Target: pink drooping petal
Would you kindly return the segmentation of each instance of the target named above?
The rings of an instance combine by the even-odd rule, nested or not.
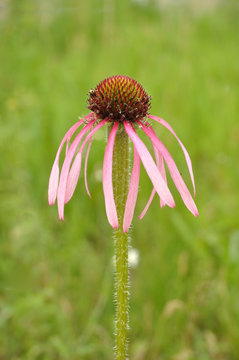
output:
[[[89,142],[86,155],[85,159],[84,174],[84,178],[86,190],[90,198],[91,198],[91,195],[88,187],[87,176],[87,168],[89,155],[91,147],[92,141],[92,135],[91,138],[90,137]]]
[[[64,207],[66,188],[68,175],[70,166],[74,155],[82,139],[91,126],[94,124],[95,120],[92,120],[86,125],[85,126],[76,137],[72,143],[65,158],[62,168],[59,184],[57,195],[58,209],[59,217],[60,219],[64,219]]]
[[[67,139],[66,150],[66,156],[69,148],[70,139]]]
[[[166,183],[167,185],[167,181],[165,169],[163,157],[155,146],[153,145],[154,152],[156,160],[157,168],[158,166],[159,171]],[[165,206],[166,205],[164,201],[160,198],[160,204],[161,208]],[[154,132],[153,128],[152,131]],[[154,191],[153,189],[152,193]]]
[[[160,140],[155,134],[151,127],[149,127],[145,126],[142,122],[140,122],[142,129],[145,133],[150,139],[154,145],[162,155],[164,158],[167,165],[172,178],[185,204],[188,209],[192,212],[194,216],[198,216],[198,211],[193,199],[187,187],[184,182],[176,165],[172,157],[164,145]]]
[[[48,193],[48,202],[50,206],[55,204],[56,196],[58,187],[59,177],[59,166],[58,162],[54,162],[51,172],[49,180]]]
[[[165,170],[163,158],[155,146],[153,146],[156,160],[156,162],[158,169],[166,183],[167,185],[167,182]],[[154,197],[156,192],[155,188],[153,188],[149,199],[144,209],[140,215],[140,217],[139,215],[140,220],[144,217]],[[160,206],[162,207],[166,205],[166,204],[160,197]]]
[[[54,204],[56,199],[58,186],[59,178],[59,159],[61,152],[62,149],[66,141],[67,143],[67,149],[71,137],[78,127],[83,123],[85,119],[82,119],[79,121],[70,128],[65,135],[58,149],[56,156],[51,172],[49,181],[48,194],[48,199],[49,205],[53,205]]]
[[[185,147],[174,131],[173,129],[165,120],[158,117],[157,116],[149,115],[148,117],[153,120],[154,120],[164,126],[174,135],[181,147],[183,151],[186,161],[190,175],[194,191],[194,196],[196,195],[195,184],[193,172],[191,160],[189,155]]]
[[[153,147],[157,166],[162,176],[166,183],[167,185],[167,181],[165,169],[163,157],[154,145],[152,143]],[[141,214],[140,217],[140,219],[142,219],[146,213],[152,201],[155,194],[155,189],[153,189],[149,200],[145,208]],[[165,206],[166,205],[164,201],[160,198],[160,204],[161,208]],[[150,123],[146,121],[145,124],[149,126],[150,126]],[[151,130],[155,133],[153,129],[151,127]],[[140,125],[140,122],[137,123]]]
[[[137,135],[133,127],[129,123],[125,121],[124,126],[126,132],[131,139],[138,153],[147,173],[151,180],[158,194],[168,206],[172,207],[176,206],[174,200],[167,185],[161,175],[157,167],[145,145],[141,139]]]
[[[69,129],[63,138],[58,149],[56,156],[51,172],[49,180],[48,195],[48,199],[49,205],[53,205],[54,204],[56,199],[58,186],[59,178],[59,159],[61,152],[62,149],[66,141],[67,143],[67,152],[68,150],[69,142],[72,136],[79,126],[85,121],[90,119],[94,116],[93,112],[89,113],[86,117],[82,118],[75,124]]]
[[[67,181],[65,194],[65,198],[64,202],[65,204],[69,202],[73,195],[79,178],[81,169],[82,152],[79,151],[76,156],[69,172],[68,175]]]
[[[130,182],[128,195],[127,198],[124,215],[123,224],[123,229],[124,233],[128,231],[131,224],[134,212],[136,202],[137,198],[139,182],[140,174],[140,158],[136,149],[134,145],[134,160],[133,165]]]
[[[167,180],[166,175],[164,163],[163,156],[158,152],[159,157],[158,164],[158,168],[162,176],[166,183],[167,185]],[[160,200],[160,204],[161,208],[165,206],[166,205],[164,201],[161,198]]]
[[[66,188],[65,197],[65,204],[70,200],[73,195],[80,175],[81,167],[82,153],[87,142],[92,138],[93,134],[101,128],[105,124],[107,120],[103,120],[95,126],[89,133],[84,140],[74,160],[68,175]]]
[[[156,147],[152,144],[153,145],[155,160],[156,158],[156,163],[160,173],[167,185],[167,179],[164,164],[163,158],[162,156]],[[150,205],[153,200],[156,190],[153,188],[152,192],[150,196],[149,200],[141,214],[139,218],[142,219],[146,213]],[[160,204],[161,208],[165,206],[166,205],[164,201],[161,198],[160,200]],[[147,121],[145,121],[145,124],[149,126],[150,126],[150,123]],[[140,122],[138,120],[137,123],[141,126]],[[152,131],[154,131],[153,128]]]
[[[113,153],[115,138],[119,123],[115,122],[111,131],[106,148],[104,157],[103,168],[103,187],[105,202],[106,212],[108,220],[110,224],[113,228],[117,228],[119,226],[116,207],[114,199],[113,190],[112,175]]]

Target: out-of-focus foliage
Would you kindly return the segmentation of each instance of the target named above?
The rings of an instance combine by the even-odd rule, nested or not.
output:
[[[175,189],[172,189],[177,205],[175,209],[160,209],[159,199],[155,199],[148,213],[141,223],[135,216],[132,237],[132,246],[138,249],[140,256],[139,266],[132,270],[130,352],[131,360],[215,360],[237,360],[239,356],[239,308],[238,304],[239,284],[239,170],[238,161],[239,125],[238,121],[239,107],[239,10],[237,1],[213,1],[210,7],[202,6],[200,0],[191,3],[167,1],[53,0],[0,0],[0,234],[0,360],[75,360],[112,359],[113,337],[113,285],[112,264],[113,244],[110,228],[106,220],[101,180],[101,172],[105,143],[104,130],[96,137],[89,160],[89,183],[93,199],[88,198],[81,178],[74,197],[66,207],[65,223],[58,222],[56,207],[49,208],[47,202],[48,177],[59,142],[68,128],[77,121],[77,116],[87,114],[86,103],[87,91],[105,77],[115,74],[126,74],[138,79],[152,96],[152,113],[164,117],[174,128],[191,154],[195,172],[199,218],[195,220],[184,206]],[[176,140],[157,124],[154,128],[174,156],[186,181],[190,183],[184,159]],[[142,171],[140,191],[135,214],[140,214],[151,191],[151,183]]]

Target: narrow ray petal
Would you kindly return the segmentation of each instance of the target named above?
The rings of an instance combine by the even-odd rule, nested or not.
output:
[[[76,137],[72,143],[69,149],[66,157],[63,164],[58,189],[57,196],[59,219],[64,219],[64,204],[66,188],[68,175],[71,162],[79,144],[83,137],[92,125],[94,124],[95,120],[92,120],[86,125],[85,126]]]
[[[167,180],[166,175],[164,163],[163,156],[158,152],[159,159],[158,162],[158,168],[162,176],[166,183],[167,185]],[[160,206],[163,207],[166,205],[164,201],[161,198],[160,200]]]
[[[145,133],[150,139],[154,145],[163,156],[167,165],[172,178],[185,204],[188,209],[192,212],[194,216],[198,216],[198,211],[193,199],[187,187],[184,182],[176,165],[172,157],[164,145],[151,129],[153,128],[145,126],[142,122],[140,122],[142,129]]]
[[[65,204],[69,202],[73,195],[79,178],[81,170],[82,152],[83,151],[79,151],[76,156],[69,172],[68,175],[67,181],[65,194],[65,198],[64,202]]]
[[[76,130],[84,121],[84,119],[81,119],[80,121],[75,124],[68,130],[63,139],[58,149],[56,156],[51,172],[49,180],[48,195],[48,199],[49,205],[53,205],[54,204],[56,199],[58,186],[59,178],[59,160],[61,152],[62,149],[66,141],[67,143],[67,151],[68,149],[68,145],[71,137]]]
[[[89,133],[84,140],[74,160],[68,175],[66,188],[65,197],[65,204],[70,200],[73,195],[80,175],[81,167],[82,153],[86,144],[96,131],[98,131],[106,122],[106,120],[103,120],[95,126]]]
[[[69,150],[70,139],[67,139],[66,150],[65,156],[66,154],[67,156],[68,148]]]
[[[140,158],[137,151],[135,147],[134,148],[134,160],[133,165],[130,182],[129,190],[125,208],[125,210],[123,222],[123,231],[126,232],[128,231],[131,224],[134,212],[136,202],[138,193],[139,180],[140,176]]]
[[[165,127],[174,135],[181,147],[183,151],[186,161],[190,175],[194,191],[194,197],[196,194],[194,177],[191,160],[189,155],[185,147],[174,131],[173,129],[165,120],[158,117],[157,116],[149,115],[148,117],[153,120],[154,120],[159,123]]]
[[[124,122],[125,131],[131,139],[133,143],[137,150],[146,171],[152,182],[154,187],[159,195],[168,206],[172,207],[176,206],[174,200],[167,186],[151,156],[148,150],[143,142],[137,135],[134,129],[131,125],[126,122]]]
[[[167,185],[167,180],[166,175],[163,158],[162,156],[154,145],[152,143],[156,161],[156,163],[161,175],[163,175],[162,176],[166,183]],[[146,213],[153,199],[156,192],[154,187],[150,196],[149,200],[140,216],[140,219],[142,219]],[[160,200],[160,204],[161,208],[165,206],[166,204],[162,199],[161,197]],[[146,121],[145,120],[145,124],[150,127],[150,123]],[[141,122],[137,121],[139,125],[141,124],[139,123]],[[152,131],[154,131],[153,128]]]
[[[48,201],[49,205],[54,205],[56,198],[57,191],[59,178],[59,167],[58,162],[54,162],[51,172],[49,180],[48,193]]]
[[[75,124],[69,129],[63,138],[58,149],[55,160],[54,161],[49,180],[48,195],[48,199],[49,205],[53,205],[54,204],[56,199],[58,186],[59,178],[59,159],[61,152],[62,148],[67,140],[67,147],[66,152],[67,154],[70,139],[79,126],[85,121],[88,120],[93,117],[93,112],[89,113],[86,117],[82,118]]]
[[[156,163],[158,167],[159,171],[167,185],[167,181],[165,169],[163,157],[156,147],[152,143],[153,147],[156,160]],[[164,201],[160,198],[160,206],[163,207],[166,205]],[[151,130],[155,133],[153,129]]]
[[[87,178],[87,168],[89,155],[92,143],[92,141],[93,137],[91,136],[89,140],[89,142],[86,155],[85,159],[84,174],[84,178],[86,190],[90,198],[91,198],[91,196],[88,185]]]
[[[116,206],[115,204],[113,192],[112,173],[113,154],[114,144],[115,138],[119,123],[115,122],[111,131],[106,148],[105,153],[103,165],[103,187],[105,202],[106,212],[108,220],[110,224],[113,228],[117,228],[119,226],[118,221]]]
[[[166,183],[167,185],[167,182],[165,170],[163,158],[155,146],[153,146],[156,160],[156,162],[158,169]],[[155,188],[153,188],[149,199],[144,209],[140,215],[140,217],[139,215],[140,220],[144,217],[154,197],[156,192]],[[160,198],[160,206],[163,207],[167,204]]]

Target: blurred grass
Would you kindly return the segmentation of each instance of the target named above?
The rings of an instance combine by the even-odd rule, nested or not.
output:
[[[86,92],[105,77],[114,74],[127,74],[139,80],[152,96],[152,114],[160,115],[170,122],[188,149],[192,157],[195,173],[200,216],[196,221],[183,205],[171,182],[177,205],[176,209],[161,209],[156,198],[143,222],[136,220],[152,189],[145,173],[141,174],[141,189],[138,200],[132,235],[132,245],[140,251],[140,264],[132,273],[130,351],[130,359],[195,360],[237,360],[239,356],[239,309],[238,305],[239,251],[239,177],[238,154],[239,130],[239,69],[238,65],[239,43],[238,1],[228,1],[209,11],[197,12],[186,6],[171,6],[160,9],[154,1],[142,3],[122,1],[58,1],[2,0],[0,11],[0,151],[0,252],[0,360],[112,359],[114,307],[112,303],[113,291],[111,230],[106,220],[101,183],[98,179],[105,146],[103,132],[96,138],[89,161],[89,182],[93,198],[87,198],[81,178],[75,195],[66,209],[65,223],[60,223],[57,218],[57,208],[48,208],[47,197],[48,178],[58,145],[66,130],[77,120],[77,116],[86,114]],[[159,126],[154,127],[175,158],[188,184],[190,183],[182,153],[173,137]]]

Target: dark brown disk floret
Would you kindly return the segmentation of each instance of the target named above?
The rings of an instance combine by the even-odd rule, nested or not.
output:
[[[120,76],[114,76],[107,78],[99,83],[96,88],[89,91],[89,96],[88,101],[89,105],[88,108],[93,111],[98,119],[103,119],[107,118],[111,121],[122,121],[126,120],[134,122],[134,121],[143,119],[147,115],[150,108],[150,102],[151,98],[137,81],[127,76]]]

